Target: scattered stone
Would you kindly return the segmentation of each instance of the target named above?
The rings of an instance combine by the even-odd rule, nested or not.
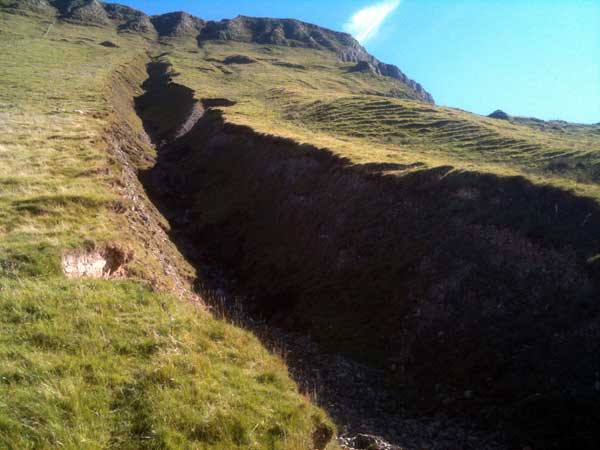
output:
[[[111,41],[109,41],[107,40],[100,43],[100,45],[109,48],[119,48],[119,46]]]
[[[367,434],[358,434],[352,437],[344,436],[339,438],[342,448],[349,450],[402,450],[402,448],[391,444],[379,437]]]
[[[251,64],[256,63],[256,60],[247,56],[243,55],[234,55],[226,57],[223,61],[223,63],[227,65],[236,64]]]
[[[405,409],[406,400],[401,390],[391,391],[385,388],[389,370],[373,368],[342,356],[323,352],[317,343],[302,333],[282,329],[251,315],[253,297],[244,297],[238,289],[238,285],[217,267],[205,265],[206,274],[204,279],[207,284],[202,287],[202,296],[211,305],[214,313],[250,330],[257,335],[268,348],[284,357],[291,375],[304,393],[314,396],[335,422],[341,431],[338,441],[343,450],[447,450],[451,449],[488,450],[505,450],[509,448],[496,440],[503,438],[499,435],[494,437],[473,428],[472,424],[438,414],[428,417],[412,417]],[[399,371],[401,366],[396,360],[388,363],[396,364]]]
[[[376,446],[378,447],[378,441],[376,437],[362,434],[355,437],[353,441],[354,441],[354,446],[358,449],[367,449],[372,448]]]

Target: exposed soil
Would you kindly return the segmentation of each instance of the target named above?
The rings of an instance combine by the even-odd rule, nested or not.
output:
[[[242,294],[244,324],[259,329],[266,342],[283,342],[292,372],[303,387],[316,389],[320,402],[349,433],[347,445],[388,445],[358,434],[376,434],[403,448],[472,449],[524,447],[593,449],[600,447],[600,403],[599,318],[598,261],[589,258],[600,251],[600,211],[596,203],[553,188],[536,186],[523,179],[453,171],[450,167],[410,170],[401,176],[386,176],[374,166],[355,166],[327,151],[225,123],[217,109],[203,110],[189,89],[172,82],[165,64],[150,64],[146,93],[136,101],[138,112],[159,150],[156,166],[141,177],[149,193],[172,227],[170,236],[183,254],[198,267],[200,280],[226,298]],[[338,354],[349,355],[364,362],[360,364]]]
[[[225,271],[207,265],[200,252],[196,252],[197,263],[203,267],[203,283],[198,287],[203,299],[207,301],[217,316],[253,331],[262,341],[266,347],[284,358],[292,376],[303,392],[311,396],[316,403],[326,410],[339,427],[339,442],[344,449],[397,450],[447,450],[451,449],[494,450],[506,450],[511,449],[503,432],[485,430],[467,417],[450,417],[442,413],[416,414],[405,394],[389,385],[386,371],[372,367],[337,353],[327,352],[313,339],[305,334],[276,327],[243,309],[251,301],[240,293],[244,290]]]
[[[117,278],[123,276],[125,264],[131,260],[133,256],[131,252],[116,245],[105,245],[100,248],[96,248],[92,243],[89,248],[67,251],[62,254],[62,262],[63,270],[66,276],[72,278]]]
[[[128,277],[139,277],[134,264],[143,264],[147,267],[156,267],[160,272],[150,273],[146,270],[141,277],[156,289],[172,292],[184,301],[192,302],[200,307],[206,307],[192,288],[196,273],[183,257],[169,238],[165,219],[145,194],[143,186],[139,179],[139,170],[155,165],[156,150],[145,133],[140,133],[141,123],[135,110],[136,102],[132,95],[147,75],[145,66],[147,59],[146,55],[140,55],[116,73],[112,78],[109,93],[110,101],[114,109],[114,122],[106,134],[107,149],[121,171],[119,178],[111,188],[120,195],[121,200],[115,204],[115,212],[125,215],[130,231],[136,235],[139,242],[143,242],[145,248],[134,255],[131,263],[124,268]],[[156,72],[159,76],[171,69],[167,63],[162,69]],[[193,108],[194,102],[184,103],[186,109]],[[177,127],[177,122],[167,122],[167,126]],[[158,125],[156,129],[149,123],[154,131],[163,129]],[[178,101],[181,97],[173,96]],[[181,115],[177,120],[184,120]],[[151,259],[155,264],[150,264]]]

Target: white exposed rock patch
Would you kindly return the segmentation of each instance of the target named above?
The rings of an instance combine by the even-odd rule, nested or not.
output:
[[[195,126],[198,121],[204,114],[204,109],[200,103],[196,102],[193,107],[188,117],[184,122],[177,130],[174,137],[174,140],[178,139],[186,134]]]
[[[62,260],[64,273],[71,278],[81,278],[85,277],[94,278],[102,278],[104,275],[104,270],[107,264],[106,259],[102,257],[99,253],[96,252],[92,253],[71,253],[64,255]]]
[[[101,249],[79,250],[67,251],[63,253],[62,260],[63,272],[69,278],[115,278],[123,275],[124,270],[123,265],[131,259],[132,255],[115,246]]]

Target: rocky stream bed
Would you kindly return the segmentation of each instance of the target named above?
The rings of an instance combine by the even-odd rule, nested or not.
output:
[[[247,311],[252,308],[253,299],[244,296],[234,280],[227,277],[224,272],[216,268],[207,269],[203,264],[204,280],[200,287],[201,293],[216,315],[254,332],[269,349],[285,360],[291,375],[298,384],[302,392],[311,396],[314,401],[328,412],[338,426],[339,432],[338,440],[341,448],[350,450],[511,450],[502,432],[484,431],[467,420],[452,418],[442,414],[415,415],[400,391],[389,389],[385,371],[367,366],[345,356],[324,351],[311,337],[272,325]],[[469,391],[462,394],[469,397]]]

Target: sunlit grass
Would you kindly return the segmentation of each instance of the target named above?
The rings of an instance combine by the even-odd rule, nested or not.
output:
[[[401,85],[392,79],[347,71],[353,64],[339,63],[333,54],[300,48],[291,49],[274,46],[256,46],[238,43],[205,43],[199,51],[192,40],[173,40],[173,46],[163,47],[179,76],[176,80],[195,89],[197,97],[224,97],[237,101],[236,105],[224,109],[226,118],[231,122],[252,127],[259,132],[283,136],[329,149],[357,164],[384,162],[406,164],[421,162],[430,167],[449,165],[459,170],[472,170],[510,176],[521,175],[537,183],[551,184],[600,199],[598,184],[600,176],[600,126],[582,126],[556,122],[544,124],[526,120],[503,121],[480,116],[452,108],[429,105],[409,99],[389,97],[390,92],[403,97]],[[253,64],[223,64],[226,56],[244,55],[256,60]]]
[[[0,13],[0,27],[12,31],[2,36],[0,60],[0,77],[3,81],[0,91],[0,187],[0,207],[3,213],[0,217],[0,248],[9,248],[13,242],[28,238],[30,243],[51,243],[59,248],[79,245],[86,240],[109,240],[118,238],[119,230],[115,225],[123,220],[109,210],[116,197],[109,187],[109,182],[119,174],[112,172],[102,138],[109,107],[103,92],[112,70],[145,49],[142,41],[134,37],[127,38],[126,50],[108,50],[97,44],[110,31],[57,24],[45,37],[46,22],[36,19]],[[124,39],[115,34],[112,38],[118,41]]]
[[[316,422],[328,422],[324,415],[299,395],[280,360],[268,355],[251,335],[219,322],[165,294],[150,291],[142,281],[161,276],[158,265],[119,211],[130,207],[119,194],[122,168],[107,151],[106,130],[115,115],[114,107],[139,95],[146,51],[172,62],[176,81],[195,90],[197,98],[227,98],[238,102],[224,110],[227,121],[328,149],[355,164],[396,163],[408,166],[397,173],[443,166],[507,176],[522,175],[538,184],[548,183],[599,199],[600,137],[598,127],[497,121],[450,108],[430,106],[406,98],[410,90],[395,80],[350,71],[352,64],[340,63],[332,53],[307,49],[228,43],[205,43],[200,49],[193,38],[154,43],[134,34],[118,34],[114,29],[69,25],[48,17],[32,17],[0,13],[0,325],[0,445],[9,448],[118,448],[305,449]],[[67,281],[62,274],[59,256],[63,250],[91,243],[116,242],[134,248],[136,281]],[[131,70],[138,86],[112,90],[115,72]],[[226,57],[243,54],[254,61],[249,64],[227,64]],[[99,46],[105,39],[118,43],[118,49]],[[131,110],[126,121],[141,125]],[[140,167],[152,161],[140,155]]]
[[[99,449],[103,448],[274,449],[304,450],[312,445],[312,433],[316,426],[330,421],[298,392],[281,360],[267,353],[254,336],[210,317],[207,313],[169,294],[149,290],[149,280],[168,286],[170,281],[139,235],[133,232],[121,210],[132,207],[122,197],[122,168],[107,149],[106,134],[114,115],[115,94],[126,104],[135,92],[111,92],[115,72],[145,56],[151,44],[135,34],[120,34],[106,28],[74,26],[58,22],[51,27],[52,19],[0,13],[0,447],[11,449]],[[68,280],[62,274],[60,254],[66,249],[98,245],[110,241],[134,250],[130,281]],[[107,49],[98,43],[110,39],[120,47]]]
[[[42,281],[0,281],[0,360],[0,447],[17,449],[174,448],[179,449],[306,449],[311,447],[311,430],[325,419],[307,400],[297,395],[283,364],[265,351],[257,339],[248,333],[212,319],[196,308],[132,283],[98,282],[69,282],[59,277]]]

